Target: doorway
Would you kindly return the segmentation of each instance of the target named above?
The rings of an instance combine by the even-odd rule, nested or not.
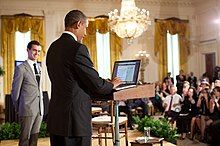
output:
[[[205,54],[205,65],[207,76],[209,79],[210,84],[212,82],[213,82],[214,69],[216,65],[216,54],[214,53],[207,53],[209,54]]]

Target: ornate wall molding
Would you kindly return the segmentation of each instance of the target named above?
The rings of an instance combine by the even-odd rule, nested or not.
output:
[[[137,5],[142,4],[150,5],[155,6],[173,6],[188,7],[194,7],[195,3],[194,0],[137,0],[135,1]],[[80,0],[83,2],[89,2],[87,3],[91,2],[95,3],[96,2],[101,3],[99,2],[114,3],[119,3],[122,1],[120,0]],[[72,1],[78,2],[78,0],[74,0]]]

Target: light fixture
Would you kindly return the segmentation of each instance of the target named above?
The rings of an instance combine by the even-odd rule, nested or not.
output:
[[[109,23],[110,29],[116,33],[119,37],[127,39],[128,43],[132,43],[132,40],[135,38],[139,37],[142,33],[148,29],[148,27],[151,23],[151,21],[149,19],[149,11],[147,11],[144,9],[138,9],[140,8],[136,7],[135,2],[134,0],[122,0],[121,5],[120,15],[119,16],[119,11],[116,9],[108,14],[109,16]]]
[[[143,84],[145,81],[144,75],[145,69],[145,68],[147,65],[148,63],[149,65],[149,57],[150,55],[145,51],[141,51],[143,50],[139,51],[137,52],[139,53],[135,54],[135,56],[136,58],[141,60],[140,73],[140,80]]]

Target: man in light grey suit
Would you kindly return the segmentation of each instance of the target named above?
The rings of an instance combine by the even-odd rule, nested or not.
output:
[[[43,98],[40,83],[40,66],[38,66],[37,61],[38,58],[40,54],[41,48],[40,43],[36,41],[32,41],[28,43],[27,47],[28,59],[25,61],[20,65],[15,68],[14,76],[12,86],[12,90],[11,97],[16,110],[17,113],[18,111],[20,126],[21,124],[21,132],[19,142],[19,146],[37,146],[38,135],[40,127],[42,121],[43,111]]]

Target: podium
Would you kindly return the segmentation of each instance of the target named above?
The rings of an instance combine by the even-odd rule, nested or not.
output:
[[[144,85],[139,85],[133,88],[130,88],[118,91],[113,93],[112,100],[114,100],[114,104],[115,118],[115,131],[114,146],[120,146],[119,131],[119,118],[118,101],[123,100],[133,99],[144,98],[154,97],[155,95],[155,85],[153,84],[146,84]]]

